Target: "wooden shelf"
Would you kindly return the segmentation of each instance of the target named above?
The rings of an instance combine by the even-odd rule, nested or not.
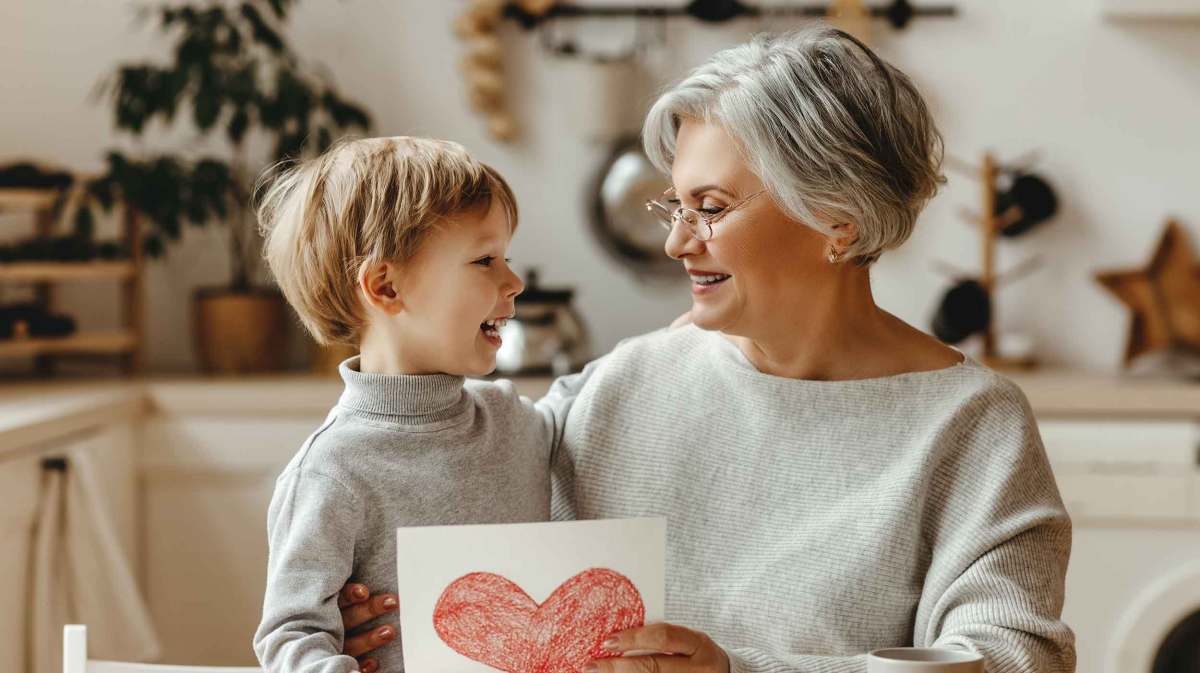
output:
[[[0,282],[37,282],[106,279],[119,280],[131,277],[137,272],[133,261],[99,261],[97,262],[32,262],[0,263]]]
[[[8,189],[0,188],[0,210],[35,210],[49,207],[64,191],[59,189]]]
[[[0,339],[0,359],[31,357],[36,372],[41,375],[53,375],[57,356],[82,355],[118,356],[122,370],[129,375],[139,371],[142,364],[141,342],[144,320],[142,268],[143,262],[140,216],[134,209],[123,206],[120,210],[122,234],[121,239],[129,251],[129,258],[120,260],[0,262],[0,285],[29,284],[33,290],[33,302],[42,310],[53,313],[55,309],[56,284],[64,282],[89,281],[112,281],[121,299],[119,328],[109,331],[85,331],[62,338],[26,338]],[[0,189],[0,210],[28,210],[34,214],[33,236],[52,237],[61,217],[52,207],[58,199],[79,186],[82,176],[77,174],[74,187],[63,189]]]
[[[54,338],[35,338],[0,340],[0,358],[71,354],[93,354],[112,355],[130,353],[136,350],[138,345],[137,335],[130,331],[82,333],[66,337]]]

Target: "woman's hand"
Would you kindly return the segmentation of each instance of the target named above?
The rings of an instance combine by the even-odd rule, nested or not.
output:
[[[376,617],[398,609],[398,597],[393,594],[379,594],[372,597],[367,586],[360,584],[346,584],[338,595],[338,605],[341,612],[344,630],[347,635],[344,641],[343,653],[354,657],[358,660],[361,673],[373,673],[378,670],[378,661],[372,657],[363,656],[395,639],[397,632],[395,625],[383,625],[367,631],[350,635],[353,630]]]
[[[657,623],[616,633],[609,637],[601,647],[607,651],[621,654],[632,651],[651,651],[664,653],[640,656],[608,658],[595,660],[585,668],[585,673],[729,673],[730,667],[729,659],[724,650],[705,634],[672,624]]]

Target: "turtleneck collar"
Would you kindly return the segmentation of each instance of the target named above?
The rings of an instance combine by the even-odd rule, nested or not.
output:
[[[404,418],[395,420],[407,423],[414,423],[449,418],[460,412],[460,404],[464,399],[464,377],[445,374],[417,375],[399,375],[364,373],[360,371],[360,356],[354,356],[342,362],[338,369],[346,386],[339,400],[339,405],[349,410],[369,414]]]

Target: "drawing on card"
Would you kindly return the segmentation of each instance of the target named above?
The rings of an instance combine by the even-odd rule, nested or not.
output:
[[[660,517],[627,519],[409,527],[397,529],[397,586],[401,607],[399,616],[404,668],[410,673],[580,673],[593,660],[612,656],[600,650],[603,640],[613,633],[664,620],[665,597],[665,553],[666,521]]]
[[[593,659],[614,656],[601,650],[601,643],[609,634],[644,624],[645,610],[641,596],[634,584],[622,574],[606,568],[590,568],[566,580],[540,605],[515,583],[500,575],[481,572],[470,573],[455,580],[442,593],[435,607],[433,618],[435,632],[451,648],[466,657],[507,673],[578,673]]]

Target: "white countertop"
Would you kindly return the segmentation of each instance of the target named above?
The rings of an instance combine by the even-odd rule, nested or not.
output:
[[[7,384],[0,388],[0,458],[37,450],[39,445],[103,424],[134,419],[148,413],[206,415],[278,415],[325,414],[339,396],[342,384],[338,378],[300,374],[245,377],[186,377],[99,381],[55,381]],[[1125,377],[1054,370],[1008,374],[1025,391],[1037,416],[1042,417],[1200,419],[1200,383]],[[520,392],[535,399],[545,393],[552,382],[551,378],[514,378]]]

